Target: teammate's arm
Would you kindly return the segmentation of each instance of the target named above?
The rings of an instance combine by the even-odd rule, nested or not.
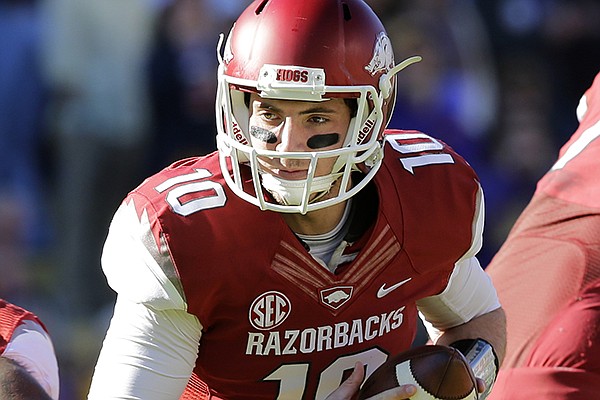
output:
[[[59,377],[58,364],[52,341],[45,329],[38,322],[31,320],[24,320],[14,331],[2,355],[2,357],[12,361],[16,365],[22,369],[48,394],[51,399],[57,400],[59,396]],[[5,364],[6,370],[12,372],[16,378],[20,373],[16,368]],[[5,397],[0,396],[3,400]]]

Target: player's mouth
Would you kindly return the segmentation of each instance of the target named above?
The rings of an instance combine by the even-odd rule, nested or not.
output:
[[[299,180],[306,179],[307,175],[307,171],[305,170],[293,170],[275,169],[268,171],[273,175],[277,176],[283,179],[290,180]]]

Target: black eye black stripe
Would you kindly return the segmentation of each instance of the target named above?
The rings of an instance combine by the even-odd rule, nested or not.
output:
[[[338,133],[330,133],[326,134],[321,134],[315,135],[308,139],[307,144],[308,148],[313,149],[318,149],[328,147],[338,143],[340,136]],[[263,128],[256,126],[250,126],[250,134],[257,139],[269,144],[273,144],[277,142],[277,138],[275,133]]]
[[[250,129],[250,134],[257,139],[267,143],[269,144],[273,144],[277,142],[277,138],[275,134],[272,132],[266,129],[259,127],[255,126],[251,126]]]
[[[307,146],[311,149],[317,149],[331,146],[339,142],[340,135],[337,133],[329,133],[327,134],[323,134],[315,135],[308,139]]]

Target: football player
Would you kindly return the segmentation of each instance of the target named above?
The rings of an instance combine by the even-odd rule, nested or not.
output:
[[[42,322],[32,313],[0,298],[0,398],[16,400],[36,399],[45,400],[57,400],[59,395],[59,380],[58,365],[52,342]]]
[[[581,99],[577,112],[579,127],[560,151],[558,160],[539,182],[532,199],[515,224],[506,241],[487,269],[492,278],[507,314],[508,329],[506,358],[491,399],[525,399],[580,400],[596,398],[600,390],[600,251],[600,73]]]
[[[476,259],[483,228],[483,193],[476,175],[466,161],[439,140],[417,131],[385,131],[395,99],[396,73],[420,58],[414,57],[396,65],[390,41],[377,15],[361,0],[256,0],[243,12],[220,47],[216,109],[218,151],[213,154],[181,160],[149,178],[129,194],[115,214],[106,240],[102,262],[109,283],[119,296],[94,374],[88,399],[293,399],[350,399],[360,383],[391,355],[410,348],[415,336],[419,311],[423,315],[437,344],[485,344],[495,349],[494,364],[503,358],[505,319],[493,286]],[[496,373],[488,368],[481,377],[491,386]],[[398,390],[408,397],[412,386]]]

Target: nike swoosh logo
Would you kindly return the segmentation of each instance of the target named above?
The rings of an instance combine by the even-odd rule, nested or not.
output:
[[[377,293],[377,298],[382,298],[391,292],[408,282],[413,278],[411,277],[410,277],[389,287],[385,288],[385,283],[381,286]]]

